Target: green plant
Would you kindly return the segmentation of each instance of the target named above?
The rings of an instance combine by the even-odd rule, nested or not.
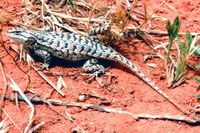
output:
[[[180,27],[181,23],[180,22],[179,17],[176,17],[172,25],[171,24],[169,21],[167,22],[166,27],[169,37],[169,43],[168,48],[166,61],[165,61],[168,80],[170,86],[174,86],[173,85],[175,82],[177,85],[181,83],[185,80],[186,68],[188,58],[193,52],[194,54],[195,48],[194,41],[192,41],[192,37],[190,33],[187,33],[186,35],[186,39],[183,43],[178,34]],[[171,53],[171,48],[176,39],[178,40],[177,56],[175,62],[171,57],[170,59]]]

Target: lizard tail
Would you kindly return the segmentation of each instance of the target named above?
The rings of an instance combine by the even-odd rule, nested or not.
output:
[[[154,83],[154,82],[147,77],[146,77],[144,73],[143,73],[138,69],[136,65],[135,65],[129,60],[125,57],[117,52],[116,53],[111,55],[109,58],[111,60],[117,61],[118,62],[123,65],[124,65],[137,75],[137,76],[145,82],[153,89],[162,96],[173,105],[179,110],[184,113],[187,114],[189,114],[189,112],[184,109],[178,104],[171,99],[168,95],[157,86]]]

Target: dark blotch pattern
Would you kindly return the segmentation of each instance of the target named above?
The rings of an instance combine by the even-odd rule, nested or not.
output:
[[[64,46],[65,44],[64,48],[68,48],[68,46],[69,44],[65,42]]]
[[[62,35],[59,37],[63,39],[64,38],[64,34],[60,34]]]
[[[85,44],[87,45],[89,42],[88,38],[87,40],[86,38]]]
[[[86,53],[87,54],[91,52],[91,48],[89,47],[88,46],[88,51],[85,51]]]
[[[76,41],[77,39],[76,34],[73,34],[73,40]]]
[[[60,47],[60,41],[57,42],[57,47]]]
[[[96,54],[97,52],[94,50],[91,54],[92,56]]]
[[[80,35],[79,38],[78,42],[81,44],[82,38]]]
[[[53,45],[54,41],[52,39],[49,43],[49,45]]]
[[[108,53],[105,55],[105,58],[111,57],[109,56],[112,54]]]
[[[73,49],[71,50],[75,51],[77,48],[77,46],[75,45],[73,45]]]
[[[102,52],[101,52],[96,56],[101,57],[102,56]]]
[[[67,40],[70,40],[71,37],[70,34],[67,34]]]
[[[78,52],[82,53],[84,50],[84,46],[81,46],[81,50]]]

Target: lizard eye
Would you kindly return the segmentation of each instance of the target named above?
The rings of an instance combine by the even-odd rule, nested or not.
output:
[[[19,31],[8,30],[7,33],[12,33],[19,34],[21,32]]]
[[[22,31],[15,31],[15,33],[20,33]]]

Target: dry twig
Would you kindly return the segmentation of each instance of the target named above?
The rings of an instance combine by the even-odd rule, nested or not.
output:
[[[0,60],[0,67],[3,78],[4,82],[3,93],[3,98],[1,100],[0,104],[0,108],[2,108],[3,100],[4,102],[4,97],[6,93],[7,89],[7,81],[4,69],[3,70],[3,65],[1,59]],[[1,111],[0,113],[1,114]],[[3,115],[0,115],[1,116]]]
[[[27,132],[29,129],[33,121],[33,119],[35,111],[33,104],[31,102],[21,90],[19,87],[10,76],[8,76],[11,82],[10,87],[15,91],[16,91],[23,97],[24,101],[26,101],[29,106],[31,109],[30,117],[29,118],[29,122],[27,126],[24,131],[24,133],[28,133]]]
[[[1,121],[0,124],[0,133],[7,133],[7,132],[10,127],[10,126],[7,125],[6,120],[7,119],[5,119]]]
[[[42,72],[37,70],[37,68],[35,68],[32,64],[31,66],[43,79],[52,87],[61,95],[64,96],[66,95],[59,89],[57,87],[54,83],[45,76]]]
[[[49,123],[53,123],[55,121],[61,119],[57,117],[58,118],[54,118],[50,120],[45,122],[46,121],[41,121],[41,122],[30,129],[27,133],[34,133],[38,131],[36,130],[38,130],[44,125]]]
[[[35,104],[42,103],[51,103],[52,105],[59,106],[73,107],[77,107],[81,108],[85,110],[90,109],[102,112],[113,113],[121,114],[125,114],[129,115],[135,119],[151,119],[168,120],[184,122],[189,124],[193,124],[198,123],[200,122],[200,118],[199,117],[194,115],[195,116],[177,115],[158,115],[140,114],[134,114],[130,112],[121,110],[119,109],[103,107],[103,106],[92,104],[83,103],[71,102],[64,102],[59,100],[53,99],[46,99],[45,101],[42,99],[38,97],[33,97],[29,95],[26,95],[26,97],[33,103],[37,103]],[[5,98],[10,100],[12,101],[16,100],[14,98],[14,95],[6,95]],[[18,97],[19,101],[24,101],[24,100],[19,94]],[[68,116],[69,118],[69,113]]]
[[[20,133],[24,133],[22,131],[18,126],[13,120],[7,112],[2,108],[1,109],[4,113],[14,125]]]

